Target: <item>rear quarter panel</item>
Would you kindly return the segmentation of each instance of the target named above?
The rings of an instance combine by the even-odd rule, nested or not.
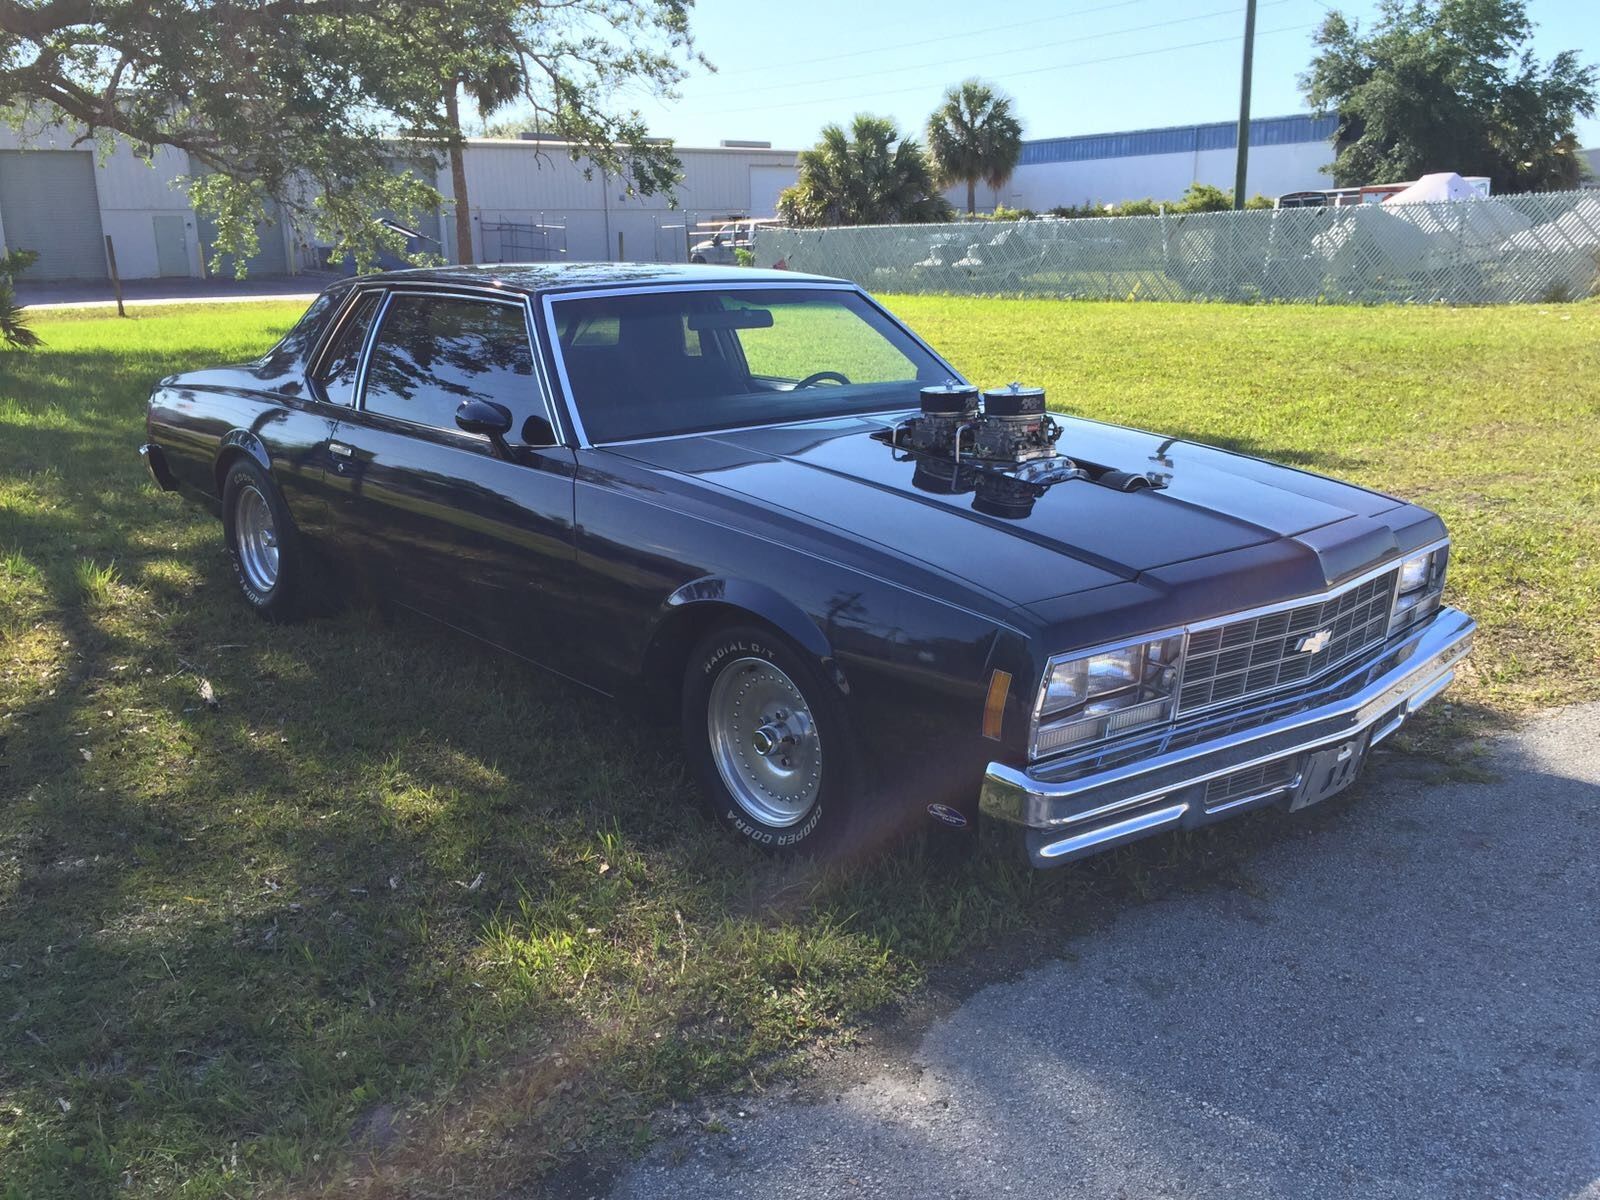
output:
[[[220,512],[221,463],[234,455],[247,454],[266,469],[282,491],[299,530],[309,538],[320,539],[328,533],[329,505],[322,486],[327,442],[336,424],[336,413],[278,388],[299,386],[276,381],[277,388],[253,376],[249,368],[226,368],[171,377],[158,385],[149,400],[147,423],[150,440],[162,447],[181,492]]]

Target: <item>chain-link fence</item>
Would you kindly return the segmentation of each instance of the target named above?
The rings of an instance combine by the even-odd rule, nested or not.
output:
[[[1570,300],[1600,293],[1600,191],[1506,196],[1467,201],[1120,217],[815,229],[760,228],[755,244],[757,264],[850,279],[874,291],[1120,299],[1482,304]]]

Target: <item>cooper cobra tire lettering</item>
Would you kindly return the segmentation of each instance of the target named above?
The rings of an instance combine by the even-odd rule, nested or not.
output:
[[[298,536],[292,517],[272,477],[253,460],[243,459],[231,465],[225,477],[222,492],[224,539],[234,577],[246,602],[258,615],[275,622],[295,619],[302,613],[301,594],[305,586]],[[234,522],[237,514],[236,496],[246,485],[259,492],[269,507],[278,538],[278,574],[273,586],[264,592],[250,580],[240,556]]]
[[[682,720],[686,749],[705,798],[712,803],[711,814],[724,829],[754,846],[778,854],[828,853],[844,844],[855,793],[856,761],[846,716],[842,710],[843,699],[818,664],[803,651],[780,639],[754,636],[751,630],[732,628],[710,636],[694,652],[684,680]],[[776,665],[800,688],[823,740],[823,772],[821,785],[810,808],[791,826],[770,826],[733,800],[714,760],[707,725],[707,706],[720,672],[734,659],[762,658]]]

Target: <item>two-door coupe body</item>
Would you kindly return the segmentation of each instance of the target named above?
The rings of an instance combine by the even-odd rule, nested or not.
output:
[[[853,284],[785,272],[605,264],[412,270],[337,282],[261,360],[169,377],[152,392],[144,455],[154,479],[218,510],[243,595],[267,617],[289,618],[332,581],[414,610],[608,695],[664,695],[680,708],[685,748],[716,819],[739,837],[784,852],[871,847],[920,822],[972,828],[979,813],[1020,828],[1035,864],[1061,862],[1163,829],[1192,826],[1268,804],[1311,804],[1347,786],[1371,748],[1441,690],[1470,646],[1473,622],[1441,601],[1449,543],[1433,513],[1372,491],[1188,441],[1045,412],[1043,395],[1018,387],[984,394]]]

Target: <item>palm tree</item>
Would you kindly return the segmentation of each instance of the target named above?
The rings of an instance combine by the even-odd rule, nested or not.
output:
[[[788,224],[800,226],[917,223],[948,220],[952,211],[936,185],[927,156],[915,139],[902,138],[891,120],[858,113],[847,134],[837,123],[824,126],[818,145],[797,155],[798,182],[780,196],[779,213]]]
[[[13,287],[13,276],[30,266],[38,257],[34,251],[0,249],[0,344],[19,349],[32,348],[42,344],[38,334],[27,326],[27,315],[16,302]]]
[[[998,189],[1014,172],[1021,155],[1022,124],[1012,115],[1010,99],[974,77],[949,89],[939,107],[930,116],[927,129],[929,149],[938,183],[944,188],[963,181],[967,184],[967,213],[975,212],[976,186],[979,179]]]

